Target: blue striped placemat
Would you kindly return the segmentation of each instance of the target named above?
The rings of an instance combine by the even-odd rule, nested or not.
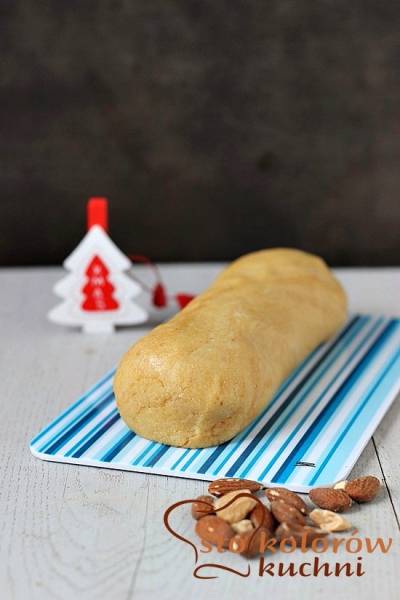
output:
[[[400,389],[400,319],[354,315],[333,339],[316,349],[285,381],[263,412],[243,431],[230,441],[215,447],[200,449],[185,449],[168,446],[146,440],[128,429],[119,417],[112,390],[113,370],[40,432],[32,441],[30,447],[35,456],[47,460],[207,480],[223,477],[245,477],[271,484],[286,486],[297,491],[307,491],[310,486],[328,484],[346,477]]]

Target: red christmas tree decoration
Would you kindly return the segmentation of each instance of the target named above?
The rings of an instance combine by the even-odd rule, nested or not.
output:
[[[88,231],[79,244],[63,263],[69,274],[57,283],[54,288],[55,293],[64,300],[49,312],[49,319],[56,323],[71,326],[80,326],[88,333],[107,333],[112,331],[116,325],[128,325],[144,322],[147,318],[147,312],[131,299],[140,293],[141,287],[124,272],[131,270],[131,262],[117,247],[107,234],[108,224],[108,199],[95,197],[89,200],[87,207],[87,217]]]
[[[119,308],[119,304],[113,296],[115,288],[110,282],[108,278],[109,272],[105,264],[98,255],[95,255],[84,272],[88,279],[87,283],[83,286],[82,291],[84,296],[84,300],[81,305],[83,310],[88,311],[111,311]]]

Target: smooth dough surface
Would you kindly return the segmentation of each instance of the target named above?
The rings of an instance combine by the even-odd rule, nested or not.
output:
[[[271,249],[248,254],[231,263],[207,290],[190,302],[186,308],[169,321],[157,327],[135,344],[122,358],[114,380],[114,390],[120,414],[129,427],[143,437],[170,445],[196,448],[216,445],[230,439],[243,429],[263,410],[285,378],[312,350],[335,333],[346,319],[346,295],[322,259],[310,254],[291,249]]]

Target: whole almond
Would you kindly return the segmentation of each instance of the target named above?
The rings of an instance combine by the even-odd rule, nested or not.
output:
[[[230,540],[229,549],[235,552],[239,552],[240,554],[249,558],[255,556],[264,554],[264,548],[267,541],[272,537],[270,532],[267,528],[261,527],[260,529],[242,534],[237,534]]]
[[[252,511],[257,502],[248,489],[242,489],[240,490],[230,492],[218,498],[214,503],[214,510],[219,517],[225,521],[232,524],[246,518],[248,514]],[[226,506],[231,500],[237,498],[237,499],[228,506]]]
[[[296,541],[296,546],[301,547],[302,543],[306,546],[310,546],[313,540],[324,537],[328,535],[328,531],[315,527],[307,525],[301,525],[294,523],[281,523],[274,534],[276,538],[281,541],[285,539],[292,538]]]
[[[195,527],[195,530],[200,539],[208,542],[214,545],[227,548],[229,544],[230,539],[234,536],[234,532],[230,525],[220,518],[215,515],[207,515],[198,520]]]
[[[208,487],[208,492],[214,496],[219,497],[233,491],[242,490],[248,490],[252,492],[256,492],[260,490],[265,486],[255,481],[243,479],[235,478],[225,478],[216,480],[210,483]]]
[[[360,503],[365,502],[371,501],[377,494],[381,486],[380,480],[374,476],[364,476],[347,482],[345,488],[346,493],[355,501]]]
[[[340,489],[326,488],[314,488],[309,492],[309,496],[312,502],[320,508],[333,511],[334,512],[341,512],[351,507],[352,501],[346,491]]]
[[[268,499],[271,502],[275,500],[283,500],[287,504],[291,505],[298,509],[302,514],[306,515],[308,512],[307,506],[301,497],[295,493],[285,488],[278,487],[276,488],[270,488],[265,490],[265,493]]]
[[[214,511],[214,505],[213,507],[214,497],[206,495],[203,495],[198,497],[194,503],[192,504],[191,511],[193,518],[197,520],[203,517],[208,514],[212,514]]]
[[[238,534],[243,534],[254,531],[254,528],[252,522],[248,519],[244,519],[242,520],[232,524],[231,526],[234,531]]]
[[[309,517],[313,523],[322,529],[329,532],[333,532],[344,531],[349,529],[353,526],[341,515],[332,511],[317,508],[310,512]]]
[[[305,525],[305,517],[298,509],[282,500],[276,500],[271,503],[271,511],[276,520],[281,523],[296,523],[300,525]]]
[[[258,526],[266,527],[268,530],[273,531],[275,530],[277,524],[275,519],[270,510],[263,504],[257,503],[257,504],[252,511],[249,516],[249,517],[255,528],[260,527]]]

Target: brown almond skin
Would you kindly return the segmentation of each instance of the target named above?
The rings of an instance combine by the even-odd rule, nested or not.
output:
[[[216,480],[210,483],[208,487],[208,492],[214,496],[219,497],[224,495],[229,492],[234,491],[245,489],[253,493],[263,489],[263,485],[257,482],[250,480],[235,478],[226,478],[222,479]]]
[[[284,522],[289,523],[296,523],[300,525],[304,525],[306,521],[305,522],[305,517],[298,509],[291,505],[287,504],[282,500],[276,500],[271,503],[271,511],[276,520],[280,523]]]
[[[346,491],[340,489],[326,488],[315,488],[309,492],[309,497],[312,502],[320,508],[337,512],[342,512],[351,507],[352,501]]]
[[[360,503],[364,502],[368,502],[375,498],[381,487],[381,483],[379,479],[374,476],[365,476],[348,481],[345,486],[345,492],[355,501]]]
[[[292,537],[295,539],[297,547],[301,547],[303,537],[304,535],[304,542],[305,546],[309,547],[314,539],[327,536],[329,532],[318,528],[306,525],[302,526],[295,523],[287,524],[289,523],[281,523],[275,533],[275,537],[279,540]]]
[[[249,516],[255,528],[262,526],[273,532],[277,525],[277,523],[271,511],[264,505],[257,503],[257,505],[252,511]]]
[[[291,505],[298,509],[302,514],[307,515],[308,511],[307,505],[305,503],[302,498],[295,493],[285,488],[278,487],[274,488],[270,488],[265,490],[265,494],[270,502],[277,500],[283,500],[287,504]]]
[[[201,540],[207,541],[213,545],[226,548],[229,546],[230,539],[236,534],[227,522],[215,515],[206,515],[197,521],[195,527],[195,531]]]
[[[261,527],[256,531],[250,532],[243,534],[238,534],[234,536],[230,542],[230,549],[232,549],[232,546],[236,541],[239,545],[239,547],[243,547],[243,550],[239,553],[247,558],[251,558],[258,555],[262,555],[264,552],[260,551],[260,543],[265,541],[269,540],[272,536],[271,532],[265,527]]]
[[[194,502],[191,507],[191,511],[193,518],[197,520],[205,516],[205,515],[214,513],[214,509],[213,504],[214,500],[212,496],[202,495],[195,499],[201,502]]]

